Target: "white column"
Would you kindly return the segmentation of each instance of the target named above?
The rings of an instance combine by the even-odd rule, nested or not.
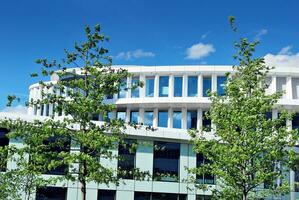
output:
[[[212,74],[212,92],[217,92],[217,75],[216,74]]]
[[[140,80],[144,85],[144,86],[139,88],[140,94],[140,98],[144,98],[145,96],[145,89],[146,85],[144,84],[146,84],[146,80],[145,75],[140,75]]]
[[[202,96],[203,92],[203,77],[201,73],[199,76],[198,74],[198,90],[197,94],[198,92],[198,97],[202,97],[203,95]]]
[[[292,99],[293,98],[292,91],[292,80],[291,76],[287,76],[286,79],[286,99]]]
[[[132,77],[127,77],[127,86],[128,90],[126,92],[126,98],[131,98],[131,89],[132,83],[131,85],[132,81]]]
[[[187,109],[186,108],[182,108],[182,125],[181,123],[182,129],[187,129]]]
[[[28,100],[29,104],[27,112],[29,115],[33,115],[33,107],[34,106],[30,105],[31,100],[33,97],[33,90],[34,92],[33,87],[31,90],[30,88],[29,95],[29,99]]]
[[[277,87],[277,80],[276,76],[272,76],[272,80],[271,89],[272,94],[276,92],[277,90],[276,85]]]
[[[154,86],[154,97],[159,97],[159,75],[155,75]]]
[[[170,128],[173,128],[173,109],[171,108],[169,108],[168,113],[168,126],[166,127]]]
[[[183,77],[183,87],[182,85],[183,91],[182,89],[183,95],[181,96],[186,97],[187,97],[188,91],[187,93],[188,89],[188,82],[187,84],[188,79],[187,81],[188,77],[187,74],[184,74]]]
[[[37,99],[40,99],[41,101],[42,95],[42,88],[40,87],[38,87],[38,90]],[[41,116],[42,115],[41,110],[41,105],[38,105],[37,112],[37,116]]]
[[[144,123],[144,109],[142,108],[139,109],[138,118],[138,122],[140,123]]]
[[[203,109],[199,108],[197,110],[197,128],[199,131],[202,127],[202,121],[203,115],[202,117],[203,112],[202,114],[202,110]]]
[[[153,112],[153,127],[158,127],[158,108],[155,108]]]
[[[125,122],[128,123],[130,122],[130,118],[131,110],[132,109],[128,108],[126,110],[126,115]]]
[[[172,73],[169,77],[169,96],[170,98],[174,97],[174,76]]]

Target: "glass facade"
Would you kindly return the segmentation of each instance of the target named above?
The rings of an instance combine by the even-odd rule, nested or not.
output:
[[[0,128],[0,148],[9,145],[9,140],[7,136],[5,135],[9,132],[8,131],[7,129]],[[2,172],[6,171],[6,164],[8,163],[4,162],[1,162],[0,165],[1,163],[0,168],[0,172]],[[4,153],[0,155],[0,160],[6,160],[7,156],[7,153]]]
[[[137,111],[131,111],[130,120],[131,123],[138,124],[138,118],[139,112]]]
[[[196,76],[188,76],[188,97],[195,97],[199,95],[197,95],[198,89],[198,77]]]
[[[146,92],[145,96],[148,97],[153,97],[154,95],[154,87],[155,77],[146,77],[146,81],[145,86]]]
[[[134,196],[134,200],[187,200],[187,195],[185,194],[177,194],[163,193],[159,193],[141,192],[135,192]]]
[[[138,98],[139,96],[139,87],[138,85],[139,81],[139,77],[133,77],[131,83],[131,88],[132,86],[131,93],[131,97],[134,98]]]
[[[101,200],[115,200],[116,195],[116,191],[114,190],[98,190],[98,198],[96,199]]]
[[[118,161],[119,177],[125,179],[133,179],[133,174],[135,167],[135,163],[136,151],[133,147],[133,144],[136,144],[136,140],[128,139],[127,138],[124,142],[124,144],[121,144],[119,145],[118,154],[120,158]]]
[[[66,200],[67,198],[67,188],[57,187],[43,187],[41,188],[37,188],[36,193],[36,200]]]
[[[159,79],[159,97],[168,97],[169,89],[169,77],[167,76],[160,76]]]
[[[154,180],[165,181],[178,181],[179,177],[179,166],[180,148],[180,144],[178,143],[165,142],[155,141],[154,144],[154,155],[153,172]]]
[[[59,161],[63,160],[63,157],[55,156],[54,154],[54,157],[48,157],[54,153],[58,154],[64,152],[68,152],[70,151],[71,141],[69,138],[61,137],[52,137],[43,143],[48,147],[48,148],[44,150],[52,153],[50,155],[49,153],[46,162],[50,162],[48,164],[52,161],[54,160]],[[62,175],[67,174],[68,170],[68,165],[64,164],[60,164],[51,168],[44,172],[44,174],[58,175]]]
[[[212,85],[211,81],[211,77],[203,77],[203,97],[208,97],[208,92],[211,91]]]
[[[158,114],[158,127],[167,127],[168,123],[168,111],[159,111]]]
[[[199,183],[208,184],[215,184],[214,176],[210,174],[206,173],[204,174],[198,174],[197,173],[196,178]],[[203,154],[197,154],[196,159],[196,166],[199,167],[205,164],[209,164],[210,162],[210,161],[204,158]]]
[[[299,113],[295,113],[294,117],[293,115],[292,124],[292,129],[296,129],[299,130]]]
[[[145,111],[144,114],[144,125],[147,126],[153,126],[153,112],[151,111]]]
[[[117,119],[120,120],[121,120],[125,121],[126,119],[126,111],[118,111],[117,114]]]
[[[173,128],[181,128],[182,115],[181,111],[174,111],[173,114]]]
[[[188,110],[187,113],[187,129],[196,129],[197,127],[197,111],[193,110],[192,112],[192,110]]]
[[[182,97],[182,87],[183,81],[182,77],[174,77],[174,97]]]
[[[119,98],[126,98],[127,83],[127,81],[128,80],[125,79],[121,80],[121,82],[119,86],[118,97]]]
[[[225,87],[226,77],[224,76],[218,76],[217,79],[217,94],[220,96],[224,96],[225,94]]]
[[[196,195],[196,200],[212,200],[212,196],[208,195]]]
[[[207,131],[211,131],[211,119],[207,118],[208,111],[203,111],[202,121],[202,125],[205,129]]]

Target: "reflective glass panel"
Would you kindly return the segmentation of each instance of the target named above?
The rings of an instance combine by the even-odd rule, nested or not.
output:
[[[128,80],[125,79],[121,80],[121,82],[119,88],[118,94],[118,98],[126,98],[126,94],[127,82],[126,81]]]
[[[137,86],[139,81],[139,77],[133,77],[132,80],[131,84],[132,86],[131,93],[131,97],[134,98],[138,98],[139,96],[139,86]]]
[[[203,97],[208,97],[208,91],[211,91],[211,77],[203,77]]]
[[[137,111],[131,111],[130,121],[131,123],[138,124],[138,118],[139,112]]]
[[[197,127],[197,111],[193,110],[195,111],[188,111],[187,114],[187,129],[194,129],[192,128],[196,129]]]
[[[173,114],[173,128],[181,128],[181,125],[182,115],[181,111],[174,111]]]
[[[169,77],[167,76],[160,76],[159,79],[159,97],[168,97],[169,85]]]
[[[158,114],[158,127],[167,127],[168,117],[168,112],[166,111],[159,111]]]
[[[183,84],[182,80],[182,77],[174,77],[174,97],[182,97],[182,82]]]
[[[146,77],[145,90],[146,88],[146,97],[153,97],[154,95],[154,77]]]
[[[225,94],[225,88],[224,90],[226,78],[225,76],[218,76],[217,79],[217,94],[221,96],[224,96]]]
[[[153,112],[151,111],[147,111],[145,112],[144,113],[144,125],[147,126],[153,126]]]
[[[198,77],[196,76],[188,76],[188,97],[195,97],[197,96],[198,86]]]
[[[154,144],[154,164],[153,168],[154,172],[154,178],[155,180],[164,181],[178,181],[179,175],[179,166],[180,148],[180,144],[178,143],[166,142],[155,141]]]

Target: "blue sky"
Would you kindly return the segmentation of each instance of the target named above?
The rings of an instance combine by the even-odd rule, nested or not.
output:
[[[103,32],[111,38],[107,46],[114,59],[113,64],[154,65],[222,64],[233,64],[232,55],[234,51],[232,44],[238,38],[230,29],[228,22],[228,15],[235,15],[241,35],[253,39],[261,39],[261,44],[256,52],[258,56],[267,56],[270,63],[277,63],[282,55],[286,65],[299,63],[299,28],[298,24],[299,14],[299,2],[295,0],[277,0],[273,1],[261,0],[242,1],[238,0],[109,0],[29,0],[25,1],[11,0],[1,2],[0,11],[0,67],[2,75],[0,81],[0,111],[4,108],[7,94],[16,94],[26,101],[28,97],[28,86],[39,80],[30,78],[29,73],[38,71],[39,67],[33,62],[38,58],[62,58],[64,48],[70,49],[75,41],[81,41],[84,35],[83,30],[85,25],[101,24]]]

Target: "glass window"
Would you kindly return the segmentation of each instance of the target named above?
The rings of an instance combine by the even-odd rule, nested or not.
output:
[[[50,112],[49,104],[46,104],[46,116],[49,116],[49,110]]]
[[[196,76],[188,76],[188,96],[191,97],[195,97],[197,96],[198,86],[198,77]]]
[[[36,200],[66,200],[67,198],[67,188],[55,187],[44,187],[40,188],[37,188],[36,195]]]
[[[127,81],[128,80],[125,79],[121,80],[121,82],[119,86],[118,97],[119,98],[126,98],[127,83]]]
[[[116,192],[113,190],[98,190],[98,198],[96,199],[101,200],[115,200],[116,194],[115,196]]]
[[[131,111],[130,120],[131,123],[138,124],[138,118],[139,112],[137,111]]]
[[[63,152],[69,152],[70,150],[70,146],[71,142],[69,138],[63,137],[52,137],[45,141],[44,142],[44,143],[47,147],[46,151],[51,152],[58,153],[56,154]],[[68,171],[68,165],[64,164],[60,164],[60,165],[52,167],[52,168],[44,172],[44,174],[59,175],[65,175]],[[59,161],[63,160],[63,157],[60,156],[56,157],[55,154],[53,158],[49,157],[46,157],[50,160],[47,160],[48,164],[54,160]]]
[[[182,77],[174,77],[174,97],[182,97],[182,83],[183,85]]]
[[[208,97],[208,92],[211,91],[211,77],[203,77],[203,97]]]
[[[132,78],[131,87],[132,87],[131,92],[131,97],[134,98],[138,98],[139,96],[139,88],[138,84],[139,82],[139,77],[134,77]]]
[[[8,131],[7,129],[0,128],[0,148],[9,145],[9,138],[5,135],[9,132]],[[1,161],[0,164],[0,172],[6,171],[6,167],[7,163],[6,161],[7,157],[7,153],[6,152],[0,155],[0,160],[4,159],[4,162]]]
[[[299,113],[295,113],[294,117],[293,115],[292,124],[292,129],[296,129],[299,130]]]
[[[144,113],[144,125],[147,126],[153,126],[153,112],[151,111],[147,111],[145,112]]]
[[[218,76],[217,79],[217,94],[220,96],[224,96],[225,94],[225,87],[226,77],[224,76]]]
[[[196,129],[197,127],[197,111],[194,111],[190,110],[192,111],[187,111],[187,129]]]
[[[147,192],[135,192],[134,196],[134,200],[151,200],[151,193]]]
[[[299,180],[299,163],[297,160],[295,164],[293,171],[294,169],[295,174],[294,175],[294,182],[298,184],[295,184],[295,192],[299,192],[299,184],[298,186]]]
[[[187,195],[185,194],[180,194],[162,193],[158,193],[140,192],[135,192],[134,200],[187,200]]]
[[[135,166],[135,160],[136,152],[133,146],[133,144],[136,144],[136,141],[131,139],[125,139],[124,144],[121,144],[119,145],[118,154],[120,158],[118,161],[118,166],[120,178],[127,179],[133,179],[133,174]]]
[[[208,195],[196,195],[196,200],[212,200],[212,196]]]
[[[159,111],[158,114],[158,127],[167,127],[168,121],[168,111]]]
[[[154,95],[154,87],[155,77],[146,77],[146,82],[145,86],[146,92],[146,97],[153,97]]]
[[[174,111],[173,114],[173,128],[181,128],[181,125],[182,115],[181,111]]]
[[[267,120],[272,119],[272,112],[267,112],[266,111],[265,116]]]
[[[104,120],[107,122],[110,122],[113,118],[113,112],[110,111],[109,113],[108,111],[106,116],[104,116]]]
[[[180,148],[180,144],[178,143],[165,142],[155,141],[154,144],[154,158],[153,175],[155,180],[164,181],[178,181],[179,173],[179,166]]]
[[[206,130],[207,131],[211,131],[211,119],[207,118],[208,111],[203,111],[202,121],[202,125]]]
[[[213,175],[207,173],[205,174],[196,174],[196,178],[199,183],[208,184],[215,184],[214,177]],[[210,161],[204,158],[203,154],[199,153],[198,155],[197,153],[197,157],[196,166],[199,167],[202,165],[210,163]]]
[[[126,111],[118,111],[117,114],[117,119],[120,120],[121,120],[125,121],[126,119]]]
[[[167,76],[160,76],[159,79],[159,97],[168,97],[169,85],[169,77]]]

